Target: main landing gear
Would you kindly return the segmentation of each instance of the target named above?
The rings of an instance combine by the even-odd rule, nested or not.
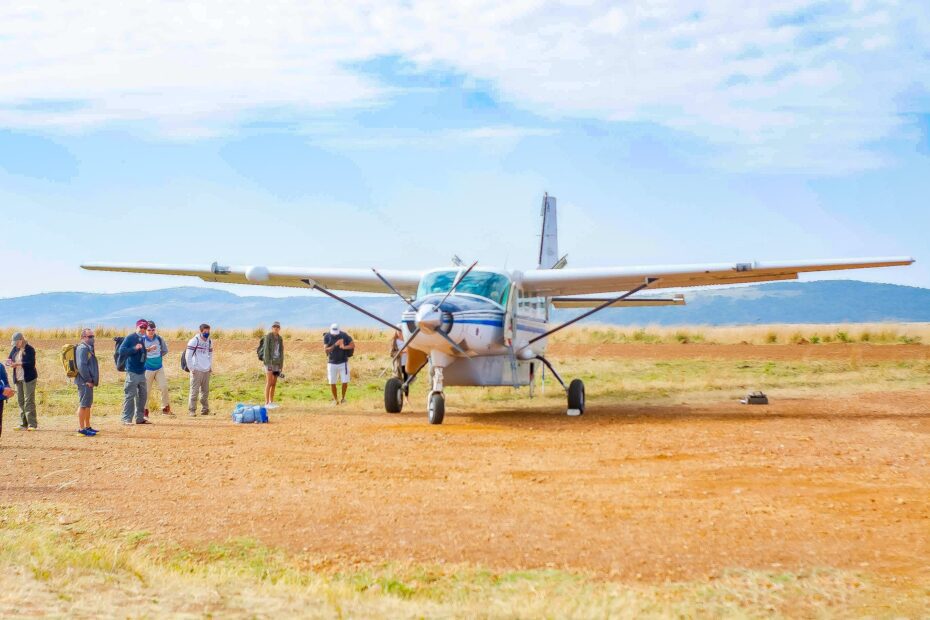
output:
[[[431,380],[431,387],[427,400],[428,423],[437,425],[443,423],[445,411],[445,403],[443,387],[443,367],[435,366],[430,370]],[[585,387],[583,381],[579,379],[573,379],[567,386],[552,366],[549,361],[539,355],[537,358],[547,366],[566,392],[567,398],[567,416],[579,416],[585,413]],[[404,381],[397,377],[392,377],[387,380],[384,391],[385,410],[389,413],[400,413],[411,382],[427,364],[425,363],[416,372],[412,374]]]
[[[585,389],[583,381],[579,379],[575,379],[567,386],[548,360],[541,356],[535,357],[546,365],[565,391],[567,395],[567,415],[572,416],[578,416],[583,415],[585,408]]]

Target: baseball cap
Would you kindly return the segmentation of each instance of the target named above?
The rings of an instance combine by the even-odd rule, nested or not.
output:
[[[339,329],[339,325],[337,323],[333,323],[330,327],[330,333],[334,335],[338,335],[340,331]]]
[[[272,327],[279,327],[280,329],[281,325],[280,322],[276,321],[274,323],[273,321]]]
[[[148,327],[148,321],[144,319],[139,319],[136,323],[136,327],[144,327],[144,328]]]
[[[24,337],[22,333],[18,332],[12,335],[11,344],[15,345],[19,340],[24,339]]]

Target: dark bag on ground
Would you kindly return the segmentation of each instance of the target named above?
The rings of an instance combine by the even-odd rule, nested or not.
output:
[[[756,391],[752,392],[745,397],[740,400],[741,404],[760,405],[767,405],[769,402],[767,397],[762,391]]]

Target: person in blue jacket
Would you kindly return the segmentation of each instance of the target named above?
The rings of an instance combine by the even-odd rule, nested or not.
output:
[[[149,420],[144,420],[144,413],[147,402],[147,391],[145,373],[146,350],[144,343],[144,336],[149,322],[143,318],[136,322],[136,331],[125,337],[118,351],[119,360],[125,364],[126,378],[124,385],[124,398],[122,412],[122,424],[127,425],[133,424],[133,410],[135,410],[135,424],[150,424]]]
[[[0,435],[2,435],[3,414],[5,401],[13,395],[14,391],[11,386],[5,367],[0,364]]]

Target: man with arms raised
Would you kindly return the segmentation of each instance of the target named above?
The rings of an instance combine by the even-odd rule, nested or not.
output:
[[[349,335],[339,329],[338,324],[332,323],[329,333],[324,334],[324,350],[328,355],[327,373],[328,381],[331,387],[334,405],[346,402],[345,398],[350,377],[348,362],[348,358],[352,356],[356,344]],[[337,383],[341,380],[341,402],[337,394]]]

